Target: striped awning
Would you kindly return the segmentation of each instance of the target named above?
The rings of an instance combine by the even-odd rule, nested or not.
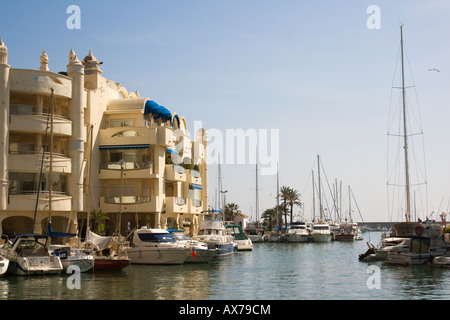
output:
[[[194,189],[203,190],[203,187],[200,185],[191,183],[191,187]]]
[[[138,144],[136,145],[104,145],[99,147],[99,150],[110,150],[127,149],[143,149],[150,148],[150,144]]]

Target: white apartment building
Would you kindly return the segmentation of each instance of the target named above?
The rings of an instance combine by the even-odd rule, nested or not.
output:
[[[46,233],[49,218],[55,231],[78,233],[86,226],[87,212],[102,210],[110,218],[105,221],[107,235],[119,232],[123,235],[137,226],[184,229],[189,234],[197,234],[202,211],[207,210],[208,199],[207,194],[208,169],[206,160],[207,140],[205,130],[194,134],[200,139],[192,141],[188,134],[185,118],[136,92],[129,92],[118,83],[107,79],[102,75],[101,64],[91,52],[80,62],[73,50],[69,52],[67,70],[63,72],[49,71],[47,52],[41,53],[39,70],[16,69],[7,64],[8,54],[7,48],[0,38],[0,234],[10,236],[17,233]]]

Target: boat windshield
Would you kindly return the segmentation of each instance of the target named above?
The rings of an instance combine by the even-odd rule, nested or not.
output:
[[[313,228],[315,230],[329,230],[329,226],[323,225],[314,225]]]
[[[186,240],[188,241],[193,240],[185,234],[183,233],[173,233],[172,236],[173,237],[175,241],[186,241]]]
[[[140,240],[146,242],[156,242],[160,243],[167,242],[174,242],[174,238],[168,233],[142,233],[138,234]]]

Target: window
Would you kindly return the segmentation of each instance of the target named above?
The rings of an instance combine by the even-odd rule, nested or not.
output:
[[[37,193],[38,189],[39,181],[39,173],[32,173],[10,172],[9,175],[9,195],[17,195],[33,193]],[[67,189],[67,179],[66,175],[55,173],[52,176],[52,190],[54,193],[65,194]],[[41,179],[40,192],[48,192],[50,188],[50,182],[48,173],[43,173]]]
[[[114,119],[110,120],[110,127],[134,127],[135,125],[135,119]]]
[[[160,242],[158,243],[165,242],[174,242],[174,241],[173,237],[169,234],[163,233],[165,234],[146,233],[141,233],[137,235],[141,241],[150,242]]]

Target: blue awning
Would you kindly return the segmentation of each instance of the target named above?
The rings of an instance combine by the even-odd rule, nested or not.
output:
[[[191,186],[193,189],[203,190],[203,187],[201,185],[195,184],[192,183]]]
[[[172,121],[172,115],[170,111],[166,108],[151,100],[147,100],[145,104],[144,113],[145,114],[152,114],[153,118],[156,119],[160,119],[164,122],[169,120]]]
[[[167,147],[167,152],[177,155],[179,155],[179,152],[174,149]]]
[[[150,148],[150,145],[148,144],[141,144],[137,145],[113,145],[99,146],[99,150],[109,150],[126,149],[141,149]]]

